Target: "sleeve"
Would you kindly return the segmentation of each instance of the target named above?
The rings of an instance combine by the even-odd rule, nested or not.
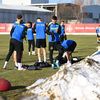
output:
[[[45,22],[45,34],[47,31],[47,26]]]
[[[34,35],[35,31],[34,33],[34,28],[32,28],[32,32]]]
[[[15,25],[13,25],[11,30],[10,33],[11,38],[12,36],[12,35],[15,29]]]
[[[96,33],[98,33],[98,27],[96,30]]]
[[[33,27],[33,33],[36,33],[36,22]]]
[[[50,24],[47,28],[46,33],[49,35],[53,35],[55,33],[51,32],[50,31]]]
[[[25,39],[26,40],[27,29],[26,25],[22,33],[22,39]]]
[[[65,24],[64,26],[64,34],[65,32]]]
[[[46,32],[49,36],[50,34],[50,25],[49,25],[46,30]]]
[[[59,24],[58,33],[59,34],[61,34],[61,26]]]
[[[46,31],[47,35],[51,35],[52,37],[52,41],[54,41],[55,37],[53,32],[50,32],[50,24],[47,29],[47,33]]]

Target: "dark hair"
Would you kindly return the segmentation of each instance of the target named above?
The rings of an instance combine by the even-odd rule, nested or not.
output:
[[[39,17],[36,18],[41,20],[41,18]]]
[[[57,16],[53,15],[55,16],[52,16],[53,21],[54,20],[57,20]]]
[[[30,24],[30,27],[32,27],[32,22],[30,21],[26,22]]]
[[[64,22],[64,20],[61,20],[61,22]]]
[[[21,19],[22,17],[22,15],[20,13],[18,16],[17,14],[17,19]]]

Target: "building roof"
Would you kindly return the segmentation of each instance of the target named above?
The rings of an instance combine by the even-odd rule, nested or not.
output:
[[[35,4],[31,4],[32,6],[37,5],[54,5],[54,6],[58,4],[59,3],[39,3]]]
[[[30,6],[43,7],[41,6],[49,7],[53,7],[57,6],[57,3],[39,3],[37,4],[30,4]]]
[[[21,10],[30,11],[34,11],[47,12],[52,12],[52,11],[41,8],[37,7],[30,6],[26,5],[28,6],[18,5],[13,5],[15,6],[11,5],[0,5],[0,9],[4,9],[15,10]]]

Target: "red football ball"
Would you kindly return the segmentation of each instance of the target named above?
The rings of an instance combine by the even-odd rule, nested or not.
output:
[[[11,87],[11,83],[7,80],[3,78],[0,78],[0,91],[8,91]]]

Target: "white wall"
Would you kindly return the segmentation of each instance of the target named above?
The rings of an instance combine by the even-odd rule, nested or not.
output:
[[[2,0],[2,4],[13,5],[27,5],[31,4],[31,0]]]

